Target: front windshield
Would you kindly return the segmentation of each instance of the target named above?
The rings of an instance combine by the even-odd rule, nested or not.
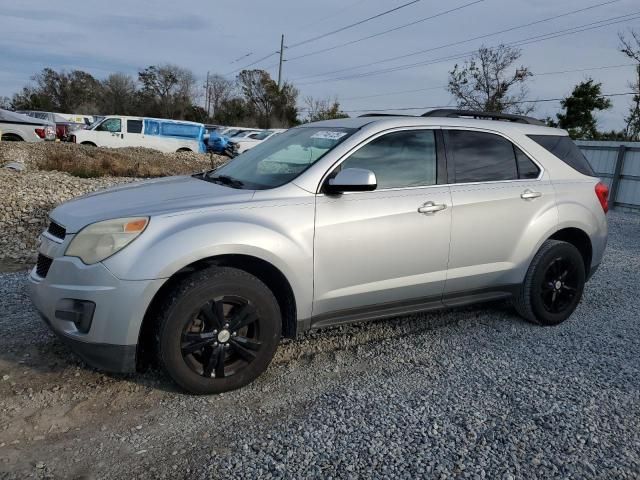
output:
[[[272,138],[267,142],[263,142],[240,155],[225,165],[208,174],[207,178],[212,179],[221,176],[227,177],[246,188],[257,189],[265,189],[277,187],[286,184],[295,178],[352,134],[357,129],[334,127],[297,127],[289,130]]]

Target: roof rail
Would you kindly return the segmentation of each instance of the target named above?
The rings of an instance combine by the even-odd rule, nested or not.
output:
[[[493,112],[486,112],[469,110],[453,109],[436,109],[427,112],[421,115],[423,117],[447,117],[452,118],[469,117],[478,119],[501,120],[505,120],[513,122],[534,125],[544,125],[543,121],[530,117],[521,115]]]
[[[400,114],[380,113],[368,113],[360,115],[359,114],[358,118],[365,117],[388,117],[407,116],[412,116],[414,115]]]

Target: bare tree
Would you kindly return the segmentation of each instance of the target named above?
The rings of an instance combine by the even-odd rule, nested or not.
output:
[[[512,67],[521,55],[521,50],[505,45],[500,45],[496,47],[488,47],[482,46],[472,57],[461,66],[456,64],[453,70],[449,72],[449,81],[447,89],[455,98],[459,108],[475,110],[524,114],[530,113],[533,109],[533,105],[526,105],[523,101],[528,93],[525,82],[532,74],[526,66]]]
[[[112,73],[102,82],[103,88],[103,93],[99,102],[102,114],[116,114],[125,115],[134,113],[135,105],[135,101],[136,85],[134,80],[130,75],[122,73]]]
[[[311,122],[323,120],[342,118],[346,118],[349,116],[340,109],[340,105],[337,98],[315,99],[311,96],[304,97],[304,103],[307,110],[307,115],[305,119],[306,122]]]
[[[216,74],[209,78],[208,89],[206,93],[208,96],[208,103],[212,111],[212,116],[216,117],[222,104],[233,98],[236,87],[234,82],[220,75]]]
[[[625,128],[625,136],[631,140],[637,141],[640,140],[640,32],[632,29],[629,38],[623,33],[619,33],[620,45],[620,51],[635,62],[635,77],[633,81],[629,82],[629,86],[634,93],[628,114],[625,118],[626,125]]]

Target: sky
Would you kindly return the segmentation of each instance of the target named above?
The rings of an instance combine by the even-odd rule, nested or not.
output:
[[[99,1],[91,0],[28,1],[0,0],[0,96],[10,96],[30,81],[32,75],[44,68],[85,70],[100,79],[115,71],[134,75],[147,65],[173,63],[192,70],[204,86],[207,72],[232,76],[242,67],[265,68],[276,78],[281,33],[285,35],[283,78],[299,87],[301,100],[307,96],[339,99],[342,109],[356,116],[363,110],[382,110],[456,105],[445,87],[449,70],[481,45],[492,46],[525,41],[519,62],[535,74],[528,82],[528,99],[555,99],[569,95],[574,85],[590,76],[602,83],[602,93],[627,93],[634,73],[629,59],[619,52],[618,32],[640,27],[640,4],[635,0],[617,0],[572,15],[563,14],[603,3],[607,0],[393,0],[300,0],[215,2],[202,0],[119,0]],[[621,129],[631,96],[612,97],[613,109],[597,114],[601,129]],[[560,106],[558,101],[536,103],[534,117],[555,116]],[[589,28],[604,20],[619,23],[549,39],[540,36],[578,27]],[[342,28],[398,7],[392,12],[348,28]],[[341,45],[392,29],[396,30],[347,45]],[[420,109],[397,112],[418,114],[427,109]],[[295,58],[335,46],[326,52]],[[550,18],[525,28],[514,28]],[[269,58],[248,66],[270,54]]]

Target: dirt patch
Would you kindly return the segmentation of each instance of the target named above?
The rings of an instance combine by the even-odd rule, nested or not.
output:
[[[64,143],[43,143],[3,142],[0,146],[0,165],[15,162],[23,163],[29,170],[56,171],[66,172],[82,178],[92,178],[104,176],[133,177],[144,178],[188,174],[216,167],[228,160],[227,157],[189,152],[163,153],[151,149],[138,147],[111,149]]]

